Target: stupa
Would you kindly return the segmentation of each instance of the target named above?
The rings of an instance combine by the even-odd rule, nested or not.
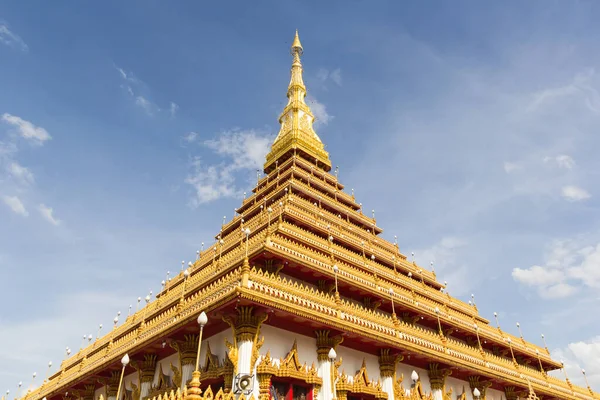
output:
[[[503,331],[478,313],[477,307],[450,296],[431,270],[424,269],[401,253],[397,244],[381,238],[382,229],[374,217],[365,214],[353,194],[344,190],[324,145],[312,126],[315,118],[307,102],[301,59],[303,51],[297,31],[290,50],[293,58],[286,105],[279,119],[281,127],[264,164],[264,175],[238,209],[235,218],[221,226],[213,245],[199,253],[197,259],[176,277],[166,281],[162,291],[115,328],[63,361],[58,371],[23,397],[27,400],[227,400],[231,399],[282,400],[433,400],[600,399],[597,393],[547,374],[563,366],[551,358],[549,350]]]

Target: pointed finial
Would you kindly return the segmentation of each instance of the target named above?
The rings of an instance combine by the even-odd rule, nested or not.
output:
[[[303,54],[303,50],[299,37],[298,30],[296,30],[295,35],[293,42],[291,46],[291,53],[293,54],[297,52],[300,56],[301,55]]]

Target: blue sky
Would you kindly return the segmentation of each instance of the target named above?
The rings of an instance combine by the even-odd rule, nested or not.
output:
[[[582,384],[581,367],[597,390],[600,386],[600,323],[594,316],[600,303],[599,147],[600,109],[600,56],[598,52],[600,5],[591,1],[472,2],[291,2],[267,4],[145,1],[88,3],[4,2],[0,7],[0,270],[4,278],[0,298],[0,385],[15,394],[19,380],[28,385],[35,370],[38,383],[46,376],[50,359],[55,372],[67,346],[78,350],[83,333],[95,335],[101,322],[106,332],[118,310],[125,314],[138,297],[157,291],[168,270],[178,272],[182,260],[192,260],[201,242],[210,243],[225,214],[229,218],[251,184],[278,127],[277,118],[284,105],[290,65],[289,46],[297,27],[305,50],[303,61],[312,109],[319,119],[317,130],[348,189],[353,188],[367,211],[373,209],[387,239],[397,235],[401,250],[425,267],[433,260],[439,279],[448,281],[450,293],[468,301],[472,292],[481,314],[491,319],[497,310],[502,328],[517,334],[516,322],[520,322],[525,338],[540,344],[542,331],[555,358],[565,360],[571,379]]]

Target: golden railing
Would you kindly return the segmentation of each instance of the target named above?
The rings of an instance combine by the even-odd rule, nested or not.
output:
[[[377,263],[369,259],[363,260],[362,256],[329,242],[318,236],[295,225],[283,223],[279,227],[287,236],[294,237],[298,242],[288,239],[277,234],[271,236],[272,248],[281,250],[289,256],[299,257],[299,262],[311,262],[314,268],[327,275],[334,277],[333,266],[328,254],[331,248],[335,249],[336,263],[339,268],[338,279],[345,280],[353,286],[359,286],[364,290],[377,293],[383,298],[394,297],[395,301],[435,318],[439,317],[441,321],[454,326],[458,325],[463,329],[475,335],[479,334],[482,340],[487,339],[504,345],[507,337],[511,338],[513,349],[518,352],[524,353],[532,357],[539,357],[546,362],[558,365],[550,357],[547,350],[531,343],[523,343],[523,341],[503,332],[504,337],[494,328],[487,325],[485,320],[477,326],[478,333],[474,325],[474,314],[468,315],[449,307],[443,307],[451,301],[437,303],[418,292],[424,290],[424,286],[403,275],[396,276],[388,273],[386,277],[388,281],[384,284],[375,280],[373,274],[364,270]],[[397,284],[399,278],[406,280],[403,287]],[[374,271],[381,272],[385,267],[379,265]],[[311,247],[305,246],[302,242],[309,243]],[[389,293],[390,286],[395,293]],[[302,252],[293,249],[301,248]],[[354,267],[357,263],[361,268]],[[319,252],[312,249],[319,248]],[[439,314],[434,311],[438,308]]]
[[[565,382],[525,365],[515,365],[512,361],[478,349],[451,338],[443,338],[438,334],[429,330],[394,319],[387,315],[344,300],[338,303],[333,295],[321,292],[298,282],[253,269],[250,274],[249,287],[241,288],[242,296],[266,305],[285,310],[291,313],[329,325],[335,325],[337,329],[371,337],[378,341],[424,354],[451,365],[459,364],[473,371],[495,378],[499,377],[527,389],[529,382],[534,386],[537,392],[568,399],[594,399],[588,390],[575,386],[571,386]]]

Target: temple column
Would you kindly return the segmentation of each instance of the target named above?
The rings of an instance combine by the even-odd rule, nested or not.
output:
[[[445,378],[451,374],[451,370],[447,369],[439,368],[439,364],[435,363],[429,363],[428,374],[433,397],[434,400],[444,400],[445,392]]]
[[[322,378],[322,385],[317,396],[317,400],[332,400],[334,397],[334,391],[332,385],[332,365],[329,359],[328,354],[331,348],[337,349],[336,348],[338,344],[342,343],[343,339],[342,337],[330,337],[330,330],[320,330],[315,331],[316,337],[317,350],[318,368],[317,367],[318,376]]]
[[[255,315],[253,311],[254,307],[250,306],[241,306],[237,308],[238,315],[225,317],[223,318],[232,328],[235,340],[233,346],[237,347],[237,358],[234,364],[236,368],[234,370],[236,374],[252,374],[258,357],[258,352],[263,343],[257,339],[260,333],[260,327],[267,318],[267,314],[263,314]]]
[[[484,380],[480,380],[481,376],[470,376],[469,378],[469,382],[471,390],[471,392],[476,388],[478,389],[480,393],[479,400],[486,400],[486,390],[492,385],[491,382]]]
[[[78,397],[82,400],[94,400],[95,392],[96,388],[95,385],[85,385],[83,390],[82,391],[78,391],[72,390],[73,394],[77,397]],[[101,382],[99,383],[103,383],[105,382]]]
[[[140,362],[135,362],[134,367],[138,370],[140,378],[140,398],[145,398],[150,392],[154,378],[155,372],[156,371],[157,355],[150,353],[144,355],[144,360]]]
[[[506,395],[506,400],[517,400],[519,396],[518,397],[518,392],[517,392],[515,387],[513,386],[506,386],[505,388],[504,386],[505,397]]]
[[[396,373],[396,369],[397,363],[404,358],[400,355],[390,355],[390,349],[381,349],[379,357],[379,364],[380,374],[382,381],[382,389],[387,395],[387,400],[394,400],[394,384]]]
[[[181,370],[181,381],[180,386],[182,391],[188,381],[192,379],[192,374],[195,368],[195,364],[198,346],[198,335],[192,334],[184,335],[184,341],[174,341],[171,343],[171,347],[178,351]]]
[[[116,400],[117,393],[120,380],[120,371],[113,371],[111,374],[110,378],[108,378],[106,386],[107,400]]]

